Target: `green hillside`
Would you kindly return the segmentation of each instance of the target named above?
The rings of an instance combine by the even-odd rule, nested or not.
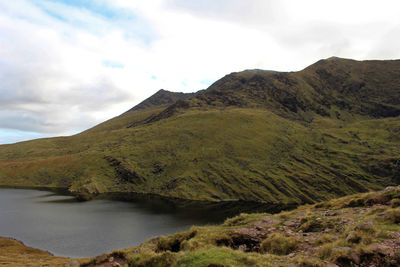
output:
[[[400,183],[400,81],[400,60],[388,61],[358,61],[335,58],[320,61],[301,71],[287,73],[257,70],[250,70],[230,74],[217,81],[207,89],[194,94],[174,93],[162,90],[132,109],[117,117],[75,136],[43,139],[0,146],[0,184],[10,186],[31,186],[66,187],[72,191],[89,193],[120,192],[150,193],[165,196],[201,200],[246,200],[288,203],[308,203],[354,193],[377,189]]]

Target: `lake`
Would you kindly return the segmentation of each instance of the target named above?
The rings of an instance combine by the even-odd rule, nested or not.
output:
[[[78,202],[73,196],[61,195],[52,192],[26,189],[12,189],[0,188],[0,236],[18,239],[26,245],[48,251],[58,256],[77,257],[93,257],[112,250],[137,246],[152,237],[169,234],[189,229],[193,225],[217,224],[223,222],[225,218],[233,216],[241,212],[268,211],[268,207],[255,203],[228,202],[222,203],[216,203],[189,201],[183,201],[133,194],[115,194],[108,197],[119,200],[99,199],[83,202]]]

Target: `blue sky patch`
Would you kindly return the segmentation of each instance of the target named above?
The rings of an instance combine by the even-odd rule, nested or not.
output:
[[[35,133],[37,132],[22,131],[14,129],[0,129],[0,144],[8,144],[22,141],[40,138],[48,137],[50,136],[49,134]]]
[[[138,15],[131,9],[126,9],[118,7],[101,0],[97,1],[91,0],[84,0],[80,1],[76,0],[52,0],[46,1],[32,0],[33,3],[44,12],[50,16],[62,22],[77,28],[86,30],[97,35],[102,35],[109,27],[121,30],[125,39],[129,40],[130,39],[137,40],[148,46],[153,40],[158,39],[158,34],[154,30],[152,25],[144,18]],[[84,16],[87,13],[105,23],[99,26],[97,23],[93,23]],[[81,16],[75,16],[67,11],[69,9],[83,12]]]
[[[204,79],[200,81],[201,84],[207,86],[207,87],[214,83],[216,81],[214,80],[208,79]]]
[[[124,68],[124,65],[121,63],[116,61],[108,60],[103,60],[102,63],[105,67],[114,68]]]
[[[106,18],[111,19],[116,19],[127,18],[127,17],[131,19],[134,18],[133,14],[129,13],[129,14],[122,9],[117,9],[108,5],[108,4],[103,1],[85,0],[53,0],[48,2],[59,3],[80,9],[85,9],[91,12]],[[39,2],[35,1],[39,4],[40,4],[40,0]]]

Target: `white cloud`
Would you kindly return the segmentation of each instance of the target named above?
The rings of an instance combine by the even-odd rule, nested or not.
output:
[[[350,1],[230,0],[171,0],[133,1],[121,0],[85,1],[79,6],[72,6],[60,1],[13,0],[0,2],[0,128],[57,135],[80,131],[123,112],[161,88],[176,91],[195,91],[204,88],[212,82],[228,73],[249,68],[260,68],[286,71],[299,70],[316,61],[333,55],[358,59],[381,58],[399,58],[400,29],[399,8],[397,1]]]

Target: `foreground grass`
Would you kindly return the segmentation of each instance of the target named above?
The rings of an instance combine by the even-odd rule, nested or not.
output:
[[[399,266],[400,262],[400,187],[393,187],[381,191],[354,195],[312,205],[302,206],[294,210],[273,215],[267,214],[243,214],[225,221],[224,224],[215,226],[193,227],[188,231],[168,236],[153,238],[139,246],[106,254],[86,262],[81,266],[103,266],[102,264],[118,261],[123,266]]]

